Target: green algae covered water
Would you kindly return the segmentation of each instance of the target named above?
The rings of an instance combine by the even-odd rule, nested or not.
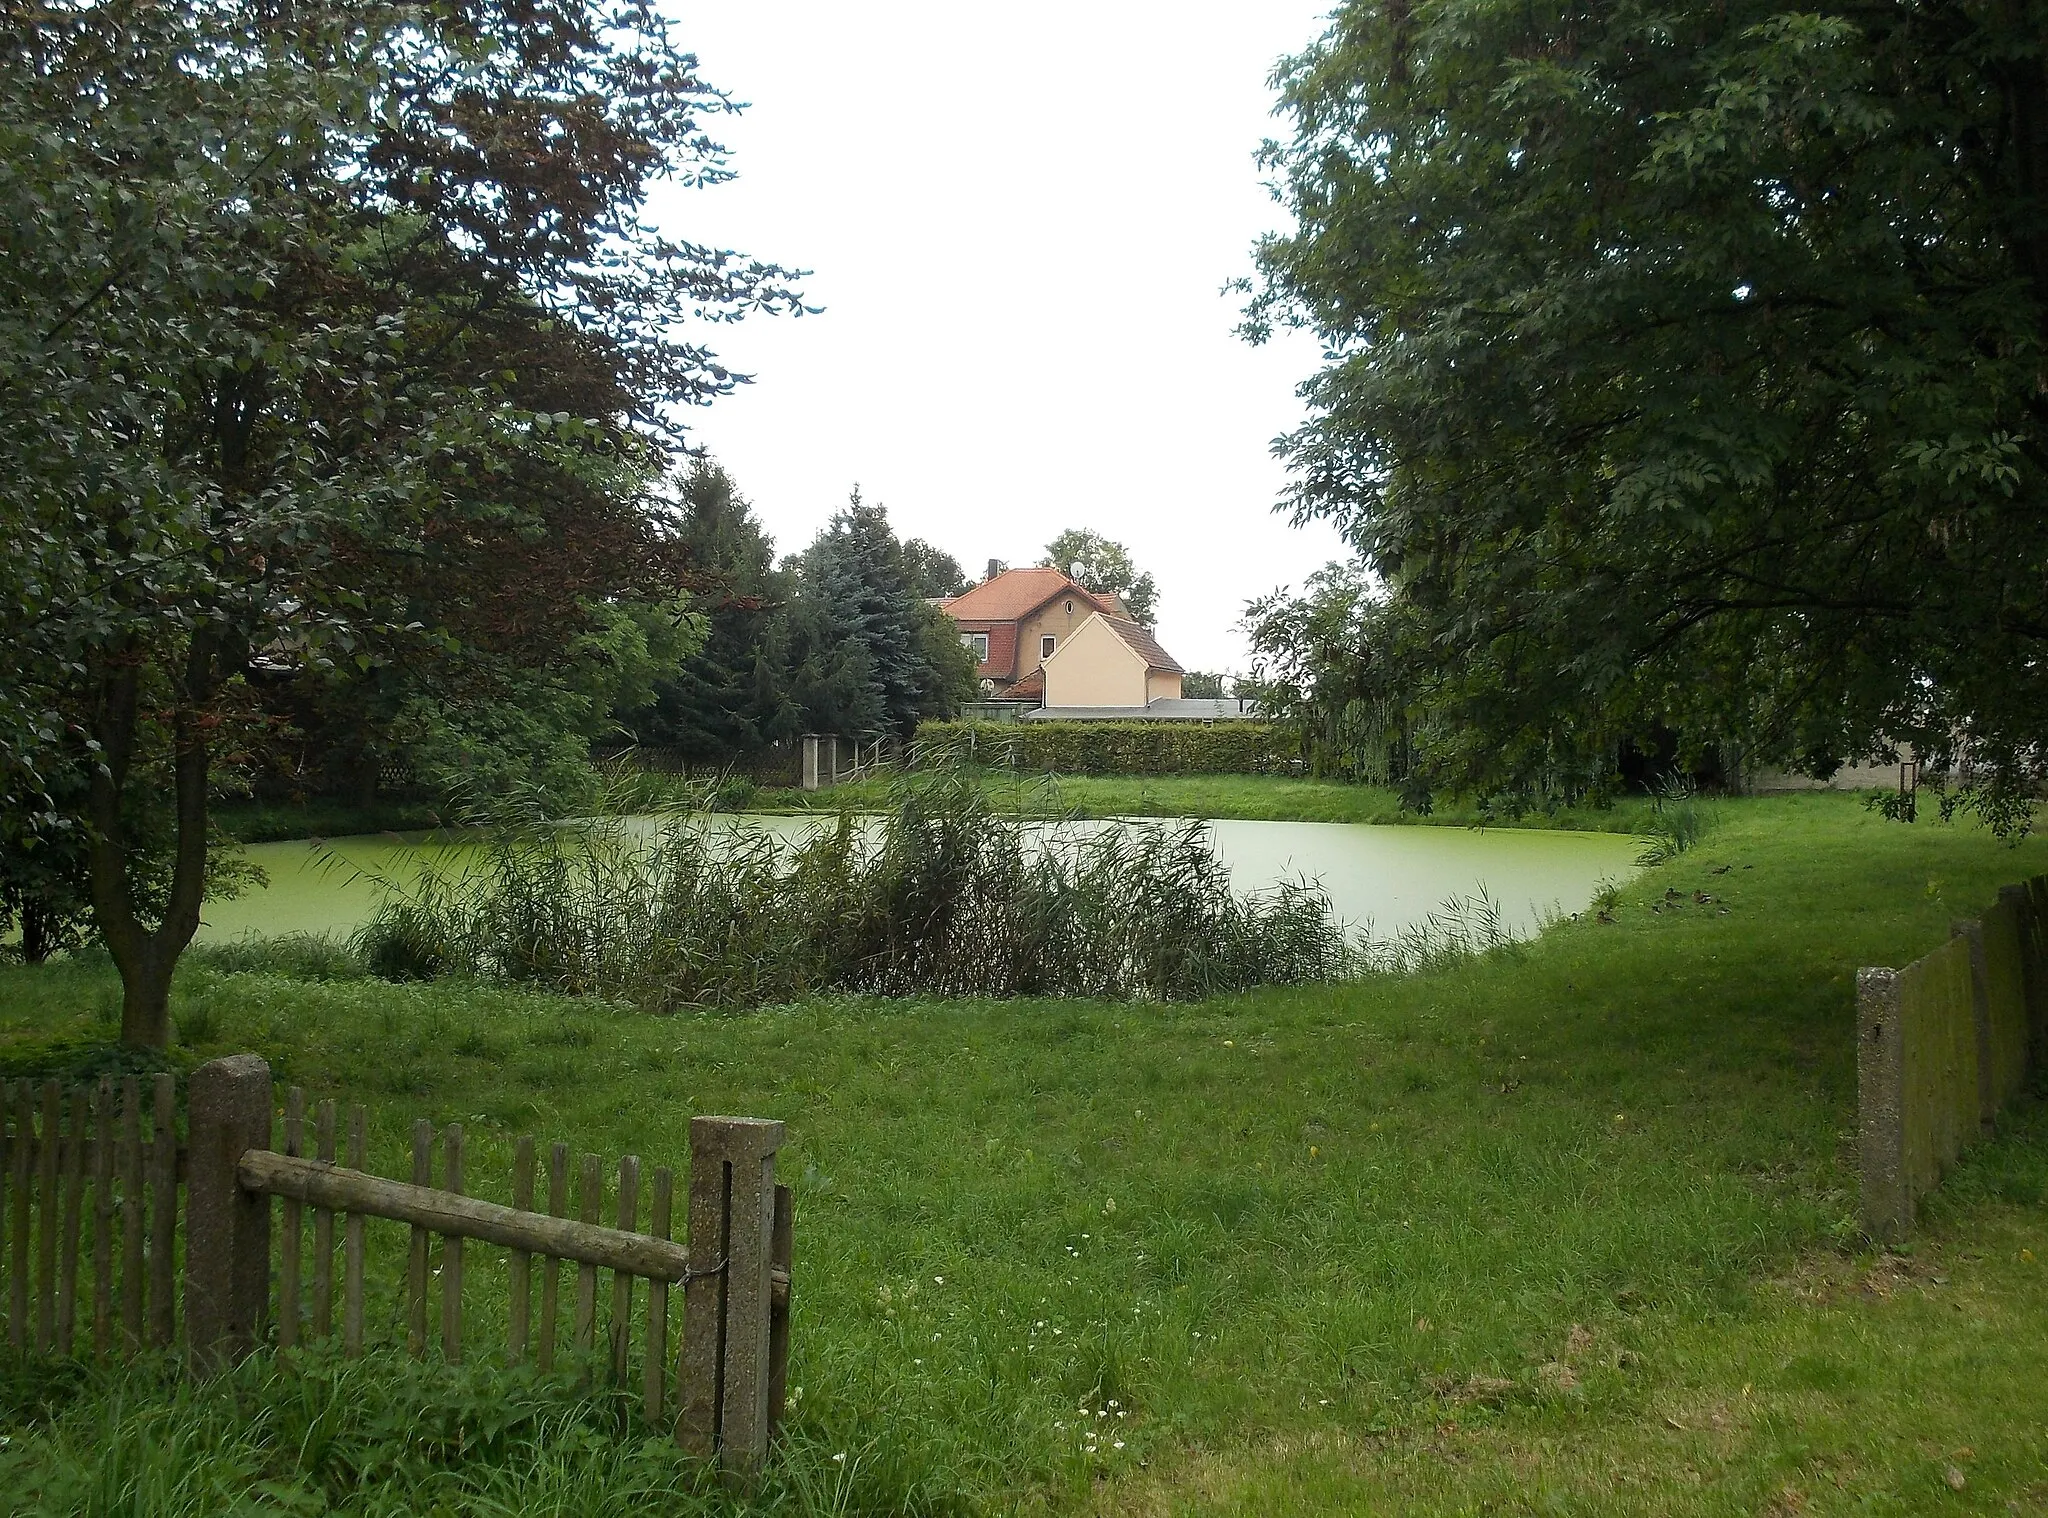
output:
[[[1269,888],[1283,880],[1313,879],[1327,892],[1340,919],[1387,939],[1423,924],[1447,902],[1483,895],[1497,909],[1501,926],[1515,936],[1531,936],[1546,918],[1583,910],[1604,881],[1624,879],[1632,872],[1639,842],[1619,835],[1556,831],[1221,820],[1209,824],[1213,845],[1243,892]],[[254,935],[349,933],[369,920],[390,889],[405,890],[426,868],[457,873],[482,853],[476,841],[445,835],[370,835],[253,845],[247,853],[268,875],[268,884],[234,900],[207,903],[199,940],[216,942]],[[697,822],[716,831],[753,827],[791,840],[822,825],[813,818],[783,816],[713,817]],[[1058,825],[1088,830],[1120,824],[1095,822]]]

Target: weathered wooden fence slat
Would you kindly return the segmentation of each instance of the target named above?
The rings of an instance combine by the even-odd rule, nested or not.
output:
[[[115,1098],[112,1080],[103,1076],[98,1082],[95,1097],[95,1119],[93,1271],[93,1355],[103,1359],[111,1350],[111,1334],[114,1216]]]
[[[362,1355],[364,1345],[365,1216],[359,1210],[349,1208],[344,1227],[343,1355],[352,1358]],[[351,1107],[346,1155],[349,1168],[360,1171],[366,1162],[366,1111],[361,1105]]]
[[[361,1105],[348,1109],[345,1166],[336,1164],[337,1105],[291,1086],[275,1108],[269,1066],[248,1054],[203,1065],[189,1081],[190,1140],[180,1149],[174,1079],[0,1082],[0,1270],[5,1270],[8,1343],[60,1356],[87,1352],[83,1270],[90,1272],[92,1355],[182,1342],[195,1373],[222,1367],[271,1337],[280,1350],[333,1340],[335,1218],[341,1214],[341,1353],[364,1352],[366,1221],[376,1217],[408,1228],[401,1310],[410,1354],[429,1351],[429,1300],[439,1279],[439,1355],[453,1365],[466,1356],[466,1275],[472,1238],[510,1251],[506,1359],[552,1366],[560,1330],[562,1267],[576,1270],[568,1333],[580,1375],[600,1375],[620,1391],[634,1386],[649,1422],[673,1419],[678,1440],[737,1473],[757,1469],[779,1419],[786,1378],[792,1210],[789,1191],[773,1180],[782,1124],[724,1117],[692,1120],[686,1238],[675,1239],[676,1173],[627,1154],[617,1160],[615,1195],[606,1198],[606,1160],[558,1141],[548,1145],[546,1212],[535,1211],[539,1153],[531,1134],[515,1140],[510,1207],[469,1194],[464,1125],[412,1125],[412,1182],[389,1180],[366,1171],[367,1117]],[[684,1285],[682,1334],[670,1333],[676,1284]],[[637,1281],[647,1283],[644,1329],[635,1337]],[[598,1297],[601,1271],[610,1271],[608,1310]]]
[[[663,1414],[663,1395],[667,1377],[667,1336],[670,1281],[660,1277],[650,1278],[646,1345],[643,1370],[642,1395],[644,1417],[649,1424],[659,1424]],[[674,1172],[665,1167],[657,1167],[652,1179],[650,1235],[665,1242],[670,1238]]]
[[[777,1184],[774,1189],[771,1261],[771,1297],[768,1406],[771,1425],[768,1431],[771,1438],[785,1407],[792,1298],[793,1238],[793,1192],[789,1186]]]
[[[7,1089],[14,1115],[9,1168],[12,1180],[10,1242],[12,1249],[9,1304],[9,1346],[19,1353],[27,1348],[29,1262],[30,1252],[32,1120],[28,1081],[10,1082]]]
[[[122,1325],[125,1342],[132,1348],[144,1343],[145,1280],[145,1225],[140,1080],[135,1076],[124,1077],[121,1089],[121,1129],[119,1163],[122,1208],[122,1262],[121,1281]]]
[[[464,1240],[460,1233],[442,1234],[442,1352],[451,1364],[462,1360],[462,1335]],[[458,1122],[447,1127],[445,1138],[443,1189],[458,1196],[463,1192],[463,1130]]]
[[[612,1321],[610,1331],[611,1371],[612,1385],[627,1385],[630,1367],[631,1323],[634,1275],[614,1267],[613,1281]],[[635,1234],[638,1210],[639,1159],[628,1154],[620,1159],[617,1188],[617,1228],[622,1233]]]
[[[542,1259],[541,1329],[536,1363],[543,1373],[552,1370],[558,1325],[560,1261],[552,1251],[547,1251]],[[569,1153],[567,1143],[556,1141],[550,1145],[548,1215],[553,1218],[565,1218],[567,1209],[567,1176]]]
[[[178,1147],[176,1131],[176,1089],[174,1077],[166,1073],[154,1077],[154,1148],[150,1157],[151,1211],[150,1260],[150,1342],[161,1349],[176,1343],[176,1238],[178,1203]],[[265,1092],[261,1129],[264,1143],[268,1143],[269,1121],[268,1096]]]
[[[47,1079],[42,1087],[41,1128],[37,1143],[37,1183],[40,1201],[37,1228],[37,1309],[35,1343],[37,1353],[48,1354],[54,1348],[56,1296],[55,1290],[58,1195],[58,1124],[61,1097],[57,1081]]]
[[[526,1357],[529,1342],[533,1254],[529,1249],[515,1248],[510,1259],[507,1359],[516,1364]],[[535,1174],[535,1143],[532,1135],[523,1135],[516,1141],[513,1170],[513,1208],[523,1212],[532,1212]]]
[[[414,1221],[409,1242],[407,1291],[408,1317],[408,1347],[415,1357],[424,1355],[427,1340],[428,1282],[430,1232],[422,1222]],[[413,1132],[413,1184],[425,1190],[431,1183],[432,1126],[426,1119],[415,1121]]]
[[[303,1236],[301,1205],[297,1198],[285,1197],[280,1208],[281,1226],[277,1338],[280,1349],[294,1348],[298,1341],[301,1299],[301,1251]],[[302,1154],[305,1098],[302,1088],[293,1085],[287,1092],[283,1135],[284,1153],[295,1157]]]
[[[572,1343],[579,1355],[588,1355],[594,1347],[596,1305],[597,1263],[580,1259],[577,1271]],[[577,1198],[580,1221],[591,1227],[598,1226],[601,1218],[603,1186],[601,1160],[594,1152],[579,1155]]]
[[[0,1080],[0,1267],[4,1267],[8,1259],[7,1250],[14,1233],[9,1212],[10,1197],[16,1191],[11,1184],[14,1158],[19,1146],[12,1120],[12,1109],[14,1102],[14,1082]],[[22,1346],[17,1342],[19,1314],[9,1309],[7,1315],[10,1347],[18,1351]]]
[[[315,1207],[313,1214],[313,1288],[311,1331],[315,1338],[324,1341],[331,1337],[333,1329],[333,1294],[334,1212],[331,1208]],[[331,1099],[322,1099],[316,1110],[316,1158],[331,1165],[336,1159],[336,1103]]]
[[[57,1298],[57,1354],[68,1357],[73,1352],[76,1316],[78,1277],[86,1171],[85,1154],[89,1113],[89,1091],[81,1084],[71,1092],[70,1117],[63,1143],[64,1190]]]

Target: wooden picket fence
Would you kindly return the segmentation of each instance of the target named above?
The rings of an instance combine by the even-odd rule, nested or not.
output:
[[[55,1081],[0,1084],[0,1271],[5,1273],[6,1342],[16,1354],[101,1357],[177,1347],[203,1373],[270,1341],[282,1349],[325,1340],[350,1357],[365,1352],[366,1222],[380,1218],[407,1227],[402,1303],[410,1353],[464,1359],[466,1240],[509,1250],[505,1358],[551,1372],[564,1349],[582,1372],[603,1363],[617,1387],[637,1382],[645,1418],[673,1428],[681,1446],[741,1473],[759,1466],[783,1409],[788,1347],[793,1199],[773,1178],[783,1124],[746,1118],[692,1118],[684,1241],[671,1238],[676,1177],[663,1166],[646,1175],[646,1224],[641,1228],[642,1164],[635,1155],[617,1161],[612,1223],[602,1221],[607,1165],[558,1141],[545,1151],[545,1212],[535,1205],[544,1165],[531,1135],[515,1142],[509,1207],[469,1195],[464,1129],[415,1123],[409,1183],[366,1172],[366,1109],[286,1092],[281,1144],[274,1144],[271,1072],[256,1055],[212,1061],[190,1077],[186,1142],[178,1141],[175,1080],[167,1074],[64,1088]],[[668,1352],[676,1285],[683,1317],[678,1354]],[[601,1284],[610,1288],[603,1360],[598,1360]],[[438,1333],[430,1309],[438,1279]]]
[[[1875,1240],[1898,1243],[1910,1233],[1919,1201],[1934,1190],[1965,1148],[1994,1127],[2001,1113],[2033,1079],[2048,1074],[2048,875],[2001,888],[1997,903],[1978,918],[1953,922],[1949,941],[1903,969],[1867,967],[1858,972],[1858,1053],[1860,1208],[1864,1230]]]

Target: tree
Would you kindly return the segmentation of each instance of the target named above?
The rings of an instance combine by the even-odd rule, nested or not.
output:
[[[726,109],[651,5],[489,0],[457,7],[120,1],[69,8],[0,0],[0,236],[0,488],[16,550],[0,574],[0,802],[42,841],[83,840],[95,923],[123,977],[122,1041],[163,1047],[171,971],[197,925],[208,872],[209,787],[258,668],[373,666],[372,637],[435,633],[405,607],[370,597],[349,570],[369,557],[432,559],[438,541],[532,531],[531,505],[488,486],[523,471],[615,499],[660,462],[659,404],[710,399],[736,382],[707,351],[675,335],[689,320],[792,305],[783,271],[651,234],[637,219],[651,182],[667,174],[712,183],[726,171],[698,116]],[[523,335],[611,371],[617,401],[594,414],[532,411],[515,403],[501,355]],[[149,884],[150,836],[167,838],[164,890]]]
[[[864,503],[857,486],[848,502],[801,557],[793,642],[796,667],[791,683],[807,729],[855,736],[886,733],[908,738],[922,718],[951,716],[974,691],[974,661],[961,645],[952,620],[913,592],[902,548],[889,525],[885,507]]]
[[[926,598],[947,598],[965,593],[972,585],[959,563],[950,555],[921,539],[913,538],[902,544],[906,573],[913,594]]]
[[[1189,671],[1183,674],[1181,684],[1183,697],[1194,699],[1224,699],[1226,695],[1226,677],[1220,673],[1197,671]]]
[[[676,747],[693,758],[720,762],[755,751],[796,731],[798,717],[785,689],[787,577],[775,568],[773,543],[725,471],[707,460],[699,460],[685,476],[677,505],[677,539],[702,585],[693,597],[694,608],[708,623],[704,644],[654,685],[654,701],[628,719],[640,742]]]
[[[1412,717],[1382,669],[1383,652],[1393,637],[1393,620],[1404,614],[1375,592],[1369,578],[1354,565],[1333,562],[1310,576],[1299,596],[1283,589],[1248,603],[1243,625],[1250,642],[1254,673],[1239,689],[1256,697],[1265,715],[1294,729],[1314,773],[1385,785],[1409,780],[1412,772],[1409,732]]]
[[[1285,443],[1295,516],[1337,522],[1396,610],[1360,682],[1375,699],[1435,714],[1416,731],[1419,770],[1432,784],[1523,793],[1601,785],[1624,742],[1673,729],[1691,758],[1728,743],[1748,759],[1818,769],[1903,739],[1933,765],[1972,765],[1971,802],[2009,826],[2048,747],[2048,512],[2043,509],[2047,393],[2038,382],[2048,318],[2048,12],[1938,0],[1785,10],[1757,3],[1535,7],[1471,0],[1427,7],[1354,2],[1279,76],[1294,135],[1268,153],[1299,228],[1263,244],[1248,335],[1288,322],[1314,330],[1329,358],[1307,388],[1311,420]]]
[[[1152,575],[1138,571],[1126,547],[1088,529],[1066,529],[1047,546],[1043,563],[1070,575],[1088,591],[1118,595],[1130,617],[1147,626],[1155,625],[1158,590]]]

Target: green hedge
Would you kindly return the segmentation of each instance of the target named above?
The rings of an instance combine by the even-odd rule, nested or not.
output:
[[[1051,721],[1006,723],[928,722],[920,726],[913,747],[913,764],[920,767],[967,762],[992,768],[1077,775],[1282,774],[1301,771],[1299,744],[1293,733],[1266,722],[1066,722]]]

